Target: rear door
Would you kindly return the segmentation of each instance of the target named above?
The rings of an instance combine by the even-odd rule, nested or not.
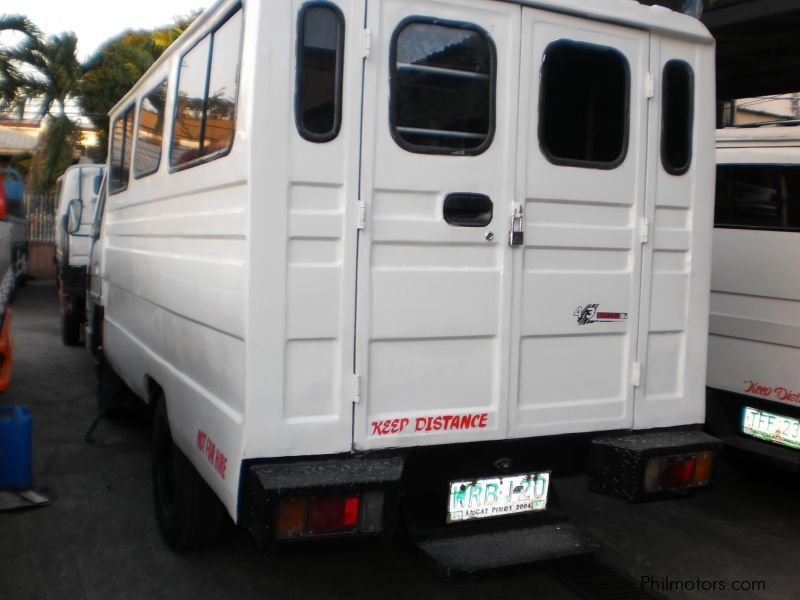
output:
[[[357,392],[353,444],[359,448],[433,444],[623,428],[632,426],[646,190],[649,34],[643,31],[497,2],[387,2],[369,3],[367,24],[374,40],[365,68],[364,137],[360,199],[365,217],[359,240],[356,352]]]
[[[362,180],[360,196],[366,223],[359,239],[356,360],[360,389],[355,411],[354,444],[360,448],[429,444],[505,437],[507,427],[508,365],[511,252],[505,240],[514,193],[519,53],[519,5],[485,0],[453,1],[369,1],[367,24],[372,42],[365,68]]]
[[[517,182],[517,208],[524,216],[524,239],[514,253],[513,317],[511,331],[509,437],[516,437],[623,428],[632,426],[644,208],[648,102],[647,80],[650,34],[638,30],[525,8],[522,26],[519,164]]]

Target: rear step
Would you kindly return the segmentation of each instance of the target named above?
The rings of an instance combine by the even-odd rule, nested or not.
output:
[[[561,506],[555,489],[551,486],[547,510],[524,513],[507,517],[481,519],[443,526],[445,499],[431,496],[406,500],[403,511],[406,533],[425,561],[444,579],[579,556],[590,556],[600,551],[600,545],[568,522],[567,516]]]
[[[417,542],[417,547],[442,578],[449,578],[460,575],[469,575],[484,571],[507,568],[583,555],[590,555],[600,550],[598,545],[571,524],[563,523],[537,526],[463,536],[453,536]]]

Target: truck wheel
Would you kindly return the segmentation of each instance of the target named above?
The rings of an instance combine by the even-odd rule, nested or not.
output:
[[[74,314],[62,314],[61,331],[61,335],[63,344],[69,346],[75,346],[80,344],[80,336],[81,322],[79,316],[73,313]]]
[[[217,541],[225,519],[224,507],[187,458],[173,442],[168,424],[166,403],[162,393],[157,400],[154,419],[152,465],[152,473],[156,518],[161,534],[170,546],[178,552],[209,547]]]

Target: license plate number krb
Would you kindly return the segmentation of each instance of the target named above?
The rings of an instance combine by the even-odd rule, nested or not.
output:
[[[541,472],[502,477],[487,478],[450,482],[447,523],[459,522],[476,519],[496,517],[546,509],[550,472]]]
[[[793,448],[800,449],[800,420],[794,418],[783,416],[745,406],[743,413],[742,430],[744,434]]]

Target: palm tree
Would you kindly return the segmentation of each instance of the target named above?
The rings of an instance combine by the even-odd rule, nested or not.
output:
[[[5,108],[8,102],[12,101],[16,94],[15,85],[19,75],[18,65],[8,56],[10,50],[0,45],[0,109]],[[41,36],[39,30],[25,17],[21,15],[0,15],[0,34],[8,32],[15,32],[25,35],[28,39]]]
[[[27,34],[18,45],[8,48],[0,48],[0,109],[13,110],[21,119],[27,111],[32,111],[37,119],[51,117],[47,132],[40,143],[32,162],[31,183],[34,191],[40,192],[52,187],[59,175],[72,161],[71,150],[77,138],[78,126],[66,113],[66,105],[73,97],[80,81],[81,69],[76,55],[77,39],[74,33],[65,33],[44,38],[23,16],[0,17],[0,28],[4,22],[7,27]]]

